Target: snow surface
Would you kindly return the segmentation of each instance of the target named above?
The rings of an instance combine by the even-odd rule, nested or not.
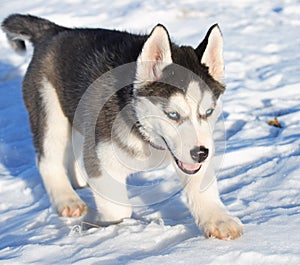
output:
[[[136,0],[102,1],[65,0],[43,1],[1,0],[0,5],[0,21],[12,13],[29,13],[47,18],[63,25],[125,29],[135,32],[149,32],[158,22],[166,25],[174,41],[180,44],[197,45],[211,24],[218,22],[224,34],[227,90],[224,97],[224,116],[226,153],[219,173],[219,185],[222,199],[233,214],[240,217],[245,225],[245,235],[234,241],[221,241],[213,239],[205,239],[196,226],[185,205],[185,198],[180,192],[157,205],[137,207],[133,218],[109,227],[85,229],[81,226],[67,225],[64,220],[59,219],[52,209],[36,168],[34,153],[28,122],[28,117],[22,102],[21,83],[32,52],[30,48],[25,58],[15,54],[9,46],[2,31],[0,35],[0,264],[198,264],[300,264],[300,136],[300,2],[296,0],[269,1],[253,0],[233,1],[159,0],[148,1]],[[137,184],[167,175],[173,177],[169,168],[162,172],[140,175],[130,181]],[[271,127],[266,123],[277,116],[283,128]],[[78,192],[87,201],[92,200],[89,191],[85,189]],[[158,196],[165,191],[157,191]]]

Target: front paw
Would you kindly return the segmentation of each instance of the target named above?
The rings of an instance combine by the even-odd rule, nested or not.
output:
[[[224,240],[228,240],[235,239],[239,237],[243,234],[243,226],[241,222],[238,218],[229,215],[229,214],[225,213],[224,214],[216,216],[211,216],[211,218],[207,220],[202,224],[200,224],[200,227],[204,234],[206,238],[216,238]]]

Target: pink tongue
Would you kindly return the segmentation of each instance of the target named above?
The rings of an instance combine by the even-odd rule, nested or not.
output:
[[[188,171],[195,171],[199,169],[201,165],[200,163],[194,164],[182,163],[184,162],[178,161],[179,164],[181,168],[182,168]]]

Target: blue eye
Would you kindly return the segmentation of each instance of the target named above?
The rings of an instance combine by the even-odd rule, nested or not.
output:
[[[180,114],[177,112],[167,112],[166,115],[167,115],[169,119],[176,121],[179,121],[180,119]]]
[[[207,110],[205,116],[206,114],[206,118],[207,117],[211,116],[214,110],[215,109],[210,108],[212,109],[209,109]]]

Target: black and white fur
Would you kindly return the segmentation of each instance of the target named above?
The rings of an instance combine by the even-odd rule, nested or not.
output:
[[[38,165],[44,184],[54,206],[60,215],[70,217],[84,216],[89,209],[73,189],[88,184],[93,186],[97,206],[103,222],[117,222],[132,215],[132,210],[126,192],[126,179],[129,174],[152,167],[160,154],[164,154],[162,163],[173,163],[183,184],[190,210],[197,224],[206,236],[224,239],[234,239],[242,234],[242,223],[228,213],[219,197],[212,159],[214,152],[214,143],[212,137],[212,128],[221,112],[221,97],[225,88],[221,82],[223,75],[223,39],[218,25],[212,25],[204,39],[196,49],[188,46],[179,46],[171,42],[167,31],[163,25],[157,25],[148,36],[103,29],[72,29],[59,26],[47,20],[28,15],[13,14],[4,20],[2,27],[15,50],[22,51],[26,49],[24,40],[30,41],[34,47],[34,54],[23,81],[23,92],[25,104],[29,113],[31,128],[38,159]],[[84,140],[83,159],[88,179],[82,178],[80,170],[75,166],[77,158],[72,151],[72,129],[82,134],[82,129],[76,127],[74,120],[81,99],[88,88],[96,79],[112,69],[133,62],[135,71],[124,73],[130,84],[113,94],[104,105],[95,121],[94,137],[95,141]],[[105,95],[113,92],[116,77],[112,74],[107,82],[95,83],[93,99],[89,103],[82,122],[88,128],[88,116]],[[127,167],[117,156],[130,160],[148,161],[140,167]],[[213,180],[204,191],[199,189],[204,178]],[[190,72],[178,71],[178,65]],[[155,155],[149,160],[149,152]],[[180,87],[173,86],[169,84],[180,84]],[[124,137],[126,129],[128,134]]]

